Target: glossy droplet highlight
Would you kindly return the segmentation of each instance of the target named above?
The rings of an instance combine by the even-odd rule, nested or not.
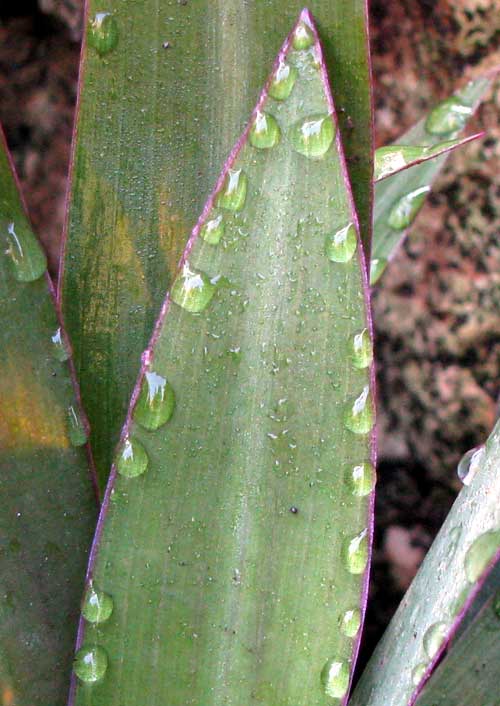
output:
[[[242,211],[246,200],[248,179],[246,175],[241,169],[237,170],[229,169],[224,181],[223,187],[218,196],[217,202],[219,206],[228,210],[235,212]]]
[[[87,622],[95,624],[102,623],[109,619],[113,610],[113,600],[110,595],[95,588],[92,582],[90,582],[86,591],[82,607],[82,614]]]
[[[84,445],[88,439],[88,433],[80,409],[75,405],[70,405],[67,410],[68,435],[71,444],[76,447]]]
[[[88,44],[95,49],[100,56],[106,55],[110,52],[117,46],[119,37],[118,26],[116,19],[111,13],[106,12],[102,12],[96,14],[89,24],[88,33]]]
[[[429,658],[433,659],[440,649],[448,633],[448,628],[445,622],[437,622],[429,627],[424,635],[423,642],[424,649]]]
[[[218,215],[204,223],[200,230],[200,236],[207,242],[214,245],[218,244],[224,233],[224,221],[222,215]]]
[[[287,99],[290,95],[298,75],[297,69],[282,61],[279,65],[269,87],[269,95],[276,100],[282,101]]]
[[[351,357],[354,367],[358,369],[364,369],[370,366],[373,360],[373,353],[370,335],[366,327],[362,331],[354,335],[351,345]]]
[[[312,30],[305,22],[300,21],[297,26],[294,33],[292,43],[293,48],[299,51],[308,49],[313,45],[314,41],[314,35]]]
[[[368,462],[364,462],[353,467],[350,478],[350,483],[352,491],[355,496],[363,497],[371,493],[375,486],[376,482],[376,472],[372,464]]]
[[[375,258],[371,260],[370,267],[370,285],[374,285],[378,281],[385,270],[387,266],[387,259],[383,258]]]
[[[470,486],[479,469],[481,467],[485,452],[485,446],[479,446],[467,451],[462,457],[457,467],[457,473],[458,477],[465,486]]]
[[[127,438],[123,444],[119,453],[116,463],[117,470],[123,477],[132,478],[142,475],[147,469],[149,461],[147,453],[142,444],[136,439]]]
[[[432,110],[427,119],[425,124],[425,128],[428,133],[433,135],[444,136],[458,131],[465,127],[467,121],[472,114],[473,110],[470,106],[464,104],[456,97],[450,97],[440,103]]]
[[[70,356],[70,352],[63,335],[60,327],[58,327],[55,333],[51,337],[53,355],[58,361],[63,362],[67,361]]]
[[[279,142],[281,134],[279,126],[276,120],[272,115],[259,111],[257,111],[254,122],[250,130],[249,137],[250,144],[257,149],[269,149],[275,146]]]
[[[172,301],[186,310],[191,313],[198,313],[204,310],[213,297],[217,288],[219,277],[210,278],[207,274],[198,270],[192,269],[186,261],[181,271],[177,276],[172,286],[170,294]]]
[[[346,611],[342,617],[340,627],[342,632],[348,637],[352,638],[356,636],[359,631],[361,624],[361,611],[357,608],[353,608],[353,609]]]
[[[40,245],[30,230],[23,225],[17,226],[12,222],[7,227],[7,231],[8,247],[5,253],[9,256],[13,266],[13,274],[17,281],[24,282],[29,282],[37,280],[45,273],[47,265],[46,257]]]
[[[357,239],[356,230],[353,223],[350,223],[327,237],[326,246],[326,252],[327,256],[332,262],[345,263],[351,260],[357,248]]]
[[[427,664],[423,662],[416,665],[412,672],[412,681],[413,685],[418,686],[421,682],[424,676],[427,669]]]
[[[344,419],[346,427],[355,434],[366,434],[372,429],[374,421],[374,417],[369,386],[367,384],[361,393],[353,402],[348,404],[345,412]]]
[[[415,219],[420,209],[425,201],[426,197],[430,190],[430,186],[424,186],[410,192],[399,199],[392,207],[389,213],[388,220],[388,225],[395,230],[403,230],[411,225]]]
[[[367,529],[365,529],[354,537],[345,541],[343,547],[343,557],[349,572],[356,575],[364,572],[368,561],[368,534]]]
[[[480,577],[500,547],[500,530],[491,530],[479,536],[471,545],[467,551],[465,558],[464,566],[467,579],[470,583],[476,582]]]
[[[290,135],[290,141],[294,149],[299,153],[309,158],[321,158],[327,151],[331,145],[335,135],[335,130],[331,115],[312,115],[298,122],[291,128]]]
[[[75,673],[80,680],[86,683],[93,683],[98,681],[103,678],[106,672],[108,664],[108,657],[103,647],[97,646],[83,646],[76,652],[73,668]]]
[[[321,674],[321,682],[327,695],[333,698],[343,698],[347,692],[349,685],[349,668],[347,663],[336,659],[332,659],[327,662],[323,668]]]
[[[133,413],[134,420],[146,429],[151,430],[156,430],[167,422],[171,417],[174,410],[175,402],[174,392],[171,386],[164,377],[154,372],[146,372],[143,379],[138,400]]]

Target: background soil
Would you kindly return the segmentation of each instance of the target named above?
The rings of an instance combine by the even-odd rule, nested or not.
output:
[[[462,453],[485,438],[496,417],[500,366],[500,86],[498,82],[479,112],[474,128],[485,128],[487,136],[452,157],[406,243],[379,284],[374,295],[378,376],[380,455],[374,564],[362,662],[373,648],[448,511],[459,487],[454,469]],[[0,116],[17,166],[33,223],[49,252],[52,272],[56,270],[75,99],[81,29],[82,0],[2,0],[0,7]],[[371,14],[377,145],[390,142],[457,86],[500,64],[500,16],[496,0],[372,0]]]

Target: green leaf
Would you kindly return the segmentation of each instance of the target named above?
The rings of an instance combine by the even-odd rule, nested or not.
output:
[[[0,373],[0,535],[0,700],[3,705],[28,706],[58,706],[65,703],[78,615],[78,603],[96,516],[96,502],[90,479],[85,448],[71,443],[85,428],[76,423],[80,418],[68,361],[69,351],[55,311],[50,280],[46,271],[46,258],[30,227],[21,203],[3,139],[0,133],[0,347],[2,354]]]
[[[326,704],[347,694],[366,598],[374,478],[373,459],[372,351],[363,258],[321,51],[306,11],[276,61],[272,79],[252,115],[249,128],[237,144],[194,231],[147,352],[106,496],[90,572],[98,589],[113,598],[114,612],[106,622],[85,625],[78,653],[76,703],[111,706],[153,704]],[[281,81],[292,73],[296,77],[293,92],[284,100]],[[309,37],[307,51],[294,49]]]
[[[475,459],[474,467],[445,522],[363,674],[348,706],[404,706],[412,703],[421,683],[433,667],[454,631],[466,607],[480,587],[483,578],[500,547],[500,475],[498,471],[500,460],[500,423],[499,421],[482,450]]]
[[[447,158],[447,151],[440,156],[412,167],[404,172],[393,175],[375,185],[373,242],[370,281],[372,285],[378,281],[417,215],[431,189],[432,184],[443,168]],[[491,84],[489,78],[480,78],[470,83],[460,92],[436,106],[426,119],[422,120],[400,138],[397,147],[401,144],[409,147],[417,145],[439,150],[445,136],[449,142],[464,126],[474,112]],[[448,133],[438,132],[440,125],[442,130],[452,128]],[[462,106],[463,112],[457,113],[456,106]],[[390,147],[382,150],[394,149]]]
[[[243,2],[239,0],[183,2],[112,0],[90,0],[87,39],[83,52],[82,75],[66,247],[59,294],[72,341],[84,405],[92,425],[91,439],[102,488],[107,478],[143,350],[189,234],[216,179],[219,168],[247,120],[269,66],[302,6],[296,1]],[[371,124],[367,33],[365,0],[312,0],[310,5],[325,41],[327,62],[334,80],[350,169],[365,242],[369,243],[371,172]]]

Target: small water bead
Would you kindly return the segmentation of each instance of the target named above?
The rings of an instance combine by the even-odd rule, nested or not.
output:
[[[47,266],[47,259],[40,245],[34,235],[27,227],[22,224],[18,227],[12,221],[7,228],[7,233],[9,245],[6,254],[10,257],[13,267],[13,272],[15,279],[21,282],[29,282],[37,280],[45,273]]]
[[[327,695],[333,698],[341,698],[345,696],[348,690],[349,684],[349,668],[347,663],[336,659],[330,659],[325,665],[322,670],[320,678],[325,691]]]
[[[102,623],[109,619],[113,611],[113,600],[110,595],[102,591],[98,590],[94,587],[93,582],[90,582],[86,591],[82,607],[82,614],[87,622],[95,624]]]
[[[450,607],[451,616],[455,617],[461,612],[470,594],[470,590],[469,586],[465,586],[460,592],[458,596],[454,599]]]
[[[372,464],[368,462],[364,462],[353,467],[350,479],[353,494],[356,496],[363,497],[370,494],[374,488],[376,483],[376,472]]]
[[[480,577],[500,547],[500,529],[498,530],[491,530],[484,533],[474,540],[466,553],[464,565],[467,580],[472,583],[476,582]]]
[[[374,417],[369,386],[366,385],[360,395],[351,403],[347,406],[344,417],[344,421],[347,428],[354,433],[359,434],[366,434],[372,429],[374,422]]]
[[[108,657],[103,647],[97,646],[83,646],[76,652],[73,668],[75,673],[80,680],[86,683],[93,683],[98,681],[104,677],[108,666]]]
[[[270,149],[280,142],[281,132],[277,121],[272,115],[257,110],[255,120],[250,130],[249,137],[250,144],[254,147],[260,149]]]
[[[133,416],[135,421],[146,429],[153,431],[157,429],[169,421],[173,413],[175,405],[175,399],[174,392],[171,386],[164,377],[154,372],[146,372],[143,379],[141,389],[137,403],[134,409]]]
[[[290,95],[296,81],[298,74],[297,68],[291,66],[285,62],[281,61],[269,87],[269,95],[276,100],[282,101],[287,99]]]
[[[346,563],[348,571],[353,574],[360,574],[364,572],[368,561],[368,533],[367,529],[365,529],[354,537],[345,541],[343,547],[343,557]]]
[[[354,367],[358,369],[364,369],[370,366],[373,360],[373,353],[371,340],[369,332],[367,328],[364,328],[363,330],[355,335],[352,340],[352,350],[351,357]]]
[[[485,452],[485,446],[480,446],[469,450],[462,457],[457,467],[457,473],[458,477],[465,486],[470,486],[478,471],[481,467]]]
[[[238,212],[242,210],[245,204],[247,192],[248,179],[245,173],[240,169],[237,170],[229,169],[222,188],[218,196],[217,203],[221,207],[234,212]]]
[[[326,252],[327,256],[331,261],[339,263],[345,263],[351,260],[357,248],[357,237],[356,230],[353,223],[350,223],[338,230],[332,235],[327,236],[326,247]]]
[[[311,115],[293,125],[290,131],[290,140],[293,147],[297,152],[309,158],[322,158],[332,144],[335,134],[335,127],[331,115]]]
[[[425,633],[423,639],[423,646],[426,653],[430,659],[433,659],[440,649],[448,633],[448,627],[446,623],[442,622],[437,622],[429,627]]]
[[[96,14],[89,24],[88,33],[88,44],[95,49],[100,56],[104,56],[113,50],[118,45],[118,25],[116,19],[111,13],[105,12],[101,12]]]
[[[67,410],[68,434],[71,445],[78,447],[84,445],[88,439],[88,435],[85,423],[84,423],[81,411],[76,405],[70,405]]]
[[[204,310],[210,302],[214,295],[220,278],[218,277],[211,278],[204,272],[192,269],[186,261],[181,271],[176,277],[172,286],[170,294],[172,301],[186,310],[191,313],[198,313]]]
[[[427,669],[427,664],[422,662],[416,665],[412,672],[412,682],[414,686],[418,686],[421,683]]]
[[[450,97],[440,103],[432,110],[427,119],[425,124],[425,128],[428,133],[433,135],[444,136],[459,131],[465,127],[467,121],[474,111],[471,106],[466,105],[456,97]]]
[[[225,227],[222,214],[212,218],[204,223],[200,230],[200,236],[207,242],[214,245],[218,244],[222,236],[223,236]]]
[[[314,35],[312,30],[305,22],[301,21],[297,26],[294,33],[292,43],[293,49],[300,51],[308,49],[313,45],[314,41]]]
[[[357,608],[353,608],[353,609],[346,611],[342,617],[340,626],[341,630],[347,637],[354,638],[359,631],[361,624],[361,611]]]
[[[147,453],[142,444],[136,439],[127,438],[124,442],[121,449],[116,462],[116,466],[119,473],[123,476],[129,478],[133,478],[142,475],[147,469],[149,461]]]
[[[370,285],[376,284],[382,275],[386,268],[388,263],[387,259],[383,258],[375,258],[371,260],[370,267]]]
[[[395,230],[403,230],[412,224],[425,201],[426,197],[430,190],[430,186],[424,186],[410,192],[399,199],[392,207],[389,213],[388,220],[388,225]]]
[[[51,340],[53,345],[52,351],[54,356],[58,361],[63,362],[67,361],[70,356],[70,352],[68,347],[65,341],[60,327],[58,327],[55,333],[51,336]]]

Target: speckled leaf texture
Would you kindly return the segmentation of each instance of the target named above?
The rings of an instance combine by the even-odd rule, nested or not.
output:
[[[372,348],[364,261],[326,71],[311,16],[305,11],[283,47],[245,133],[235,147],[193,233],[143,363],[117,459],[108,485],[89,571],[90,591],[113,602],[111,617],[94,622],[82,619],[71,703],[116,706],[284,704],[319,706],[346,700],[364,612],[372,528],[374,469]]]
[[[78,407],[67,359],[69,355],[55,310],[50,281],[46,272],[46,258],[31,229],[21,203],[3,139],[0,133],[0,347],[2,353],[0,372],[0,702],[5,706],[60,706],[66,702],[82,584],[97,514],[96,500],[90,477],[85,446],[72,446],[71,439],[81,442],[78,424],[68,425],[70,411],[72,421],[77,420]]]
[[[224,0],[140,0],[89,0],[87,7],[87,33],[83,53],[77,132],[75,141],[67,235],[59,295],[74,350],[84,406],[89,416],[93,449],[102,489],[106,481],[141,358],[180,256],[227,155],[244,127],[282,40],[302,8],[301,2]],[[336,90],[340,122],[364,241],[369,244],[371,192],[371,131],[366,0],[311,0],[310,5],[324,42],[326,59]]]

